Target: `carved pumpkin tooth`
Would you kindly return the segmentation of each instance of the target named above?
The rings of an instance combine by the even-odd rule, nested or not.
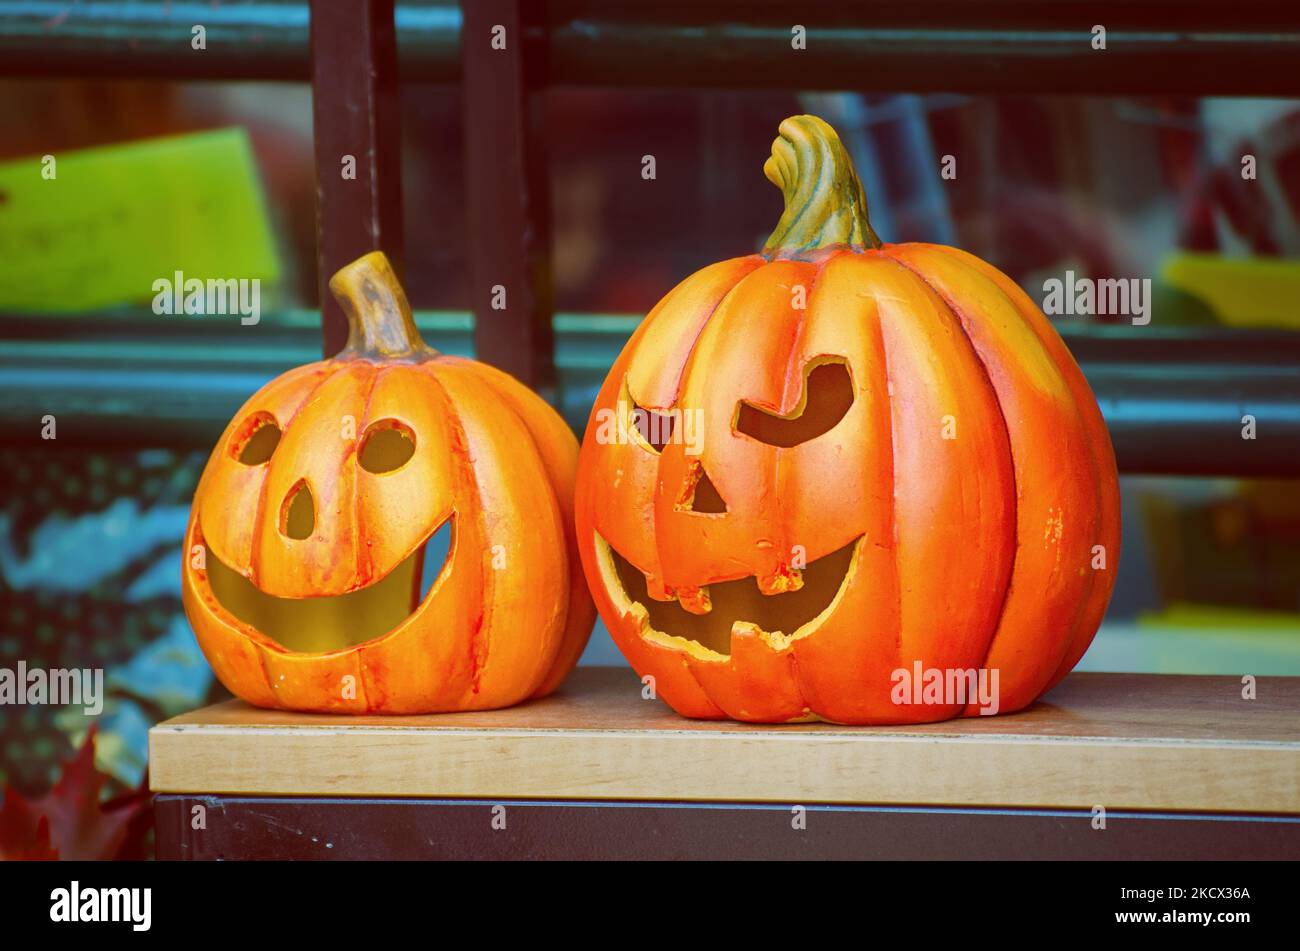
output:
[[[737,642],[748,639],[753,643],[760,644],[772,651],[781,651],[788,647],[792,640],[792,636],[780,631],[767,631],[757,624],[750,621],[737,621],[733,623],[731,634],[734,654]]]
[[[649,597],[657,601],[666,602],[672,602],[675,598],[673,591],[666,586],[661,577],[646,575],[646,590]]]
[[[651,629],[648,608],[639,601],[632,602],[628,610],[628,615],[632,620],[638,633],[643,634]]]
[[[682,587],[676,589],[677,598],[681,606],[687,611],[693,614],[700,615],[707,614],[712,610],[712,606],[708,586]]]
[[[777,595],[800,590],[803,586],[803,579],[801,570],[782,565],[777,571],[771,574],[758,577],[757,582],[760,592],[765,595]]]

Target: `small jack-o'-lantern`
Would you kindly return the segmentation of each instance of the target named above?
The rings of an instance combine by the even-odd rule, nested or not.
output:
[[[1097,629],[1113,586],[1119,542],[1118,488],[1113,452],[1095,398],[1058,335],[1020,287],[987,263],[956,249],[926,244],[882,245],[870,227],[862,188],[833,129],[813,116],[783,121],[764,172],[785,193],[785,212],[762,253],[716,263],[683,280],[646,318],[615,363],[593,408],[579,462],[577,508],[579,546],[596,605],[622,652],[671,707],[686,716],[772,722],[902,723],[1021,709],[1063,677],[1082,656]]]
[[[223,685],[256,705],[319,712],[421,713],[501,707],[551,692],[578,660],[595,615],[579,567],[572,527],[572,491],[578,442],[554,410],[512,377],[475,361],[441,355],[421,341],[404,294],[383,254],[371,253],[338,272],[330,282],[351,323],[347,347],[335,357],[289,371],[260,389],[235,416],[209,459],[192,506],[183,571],[183,602],[200,645]]]

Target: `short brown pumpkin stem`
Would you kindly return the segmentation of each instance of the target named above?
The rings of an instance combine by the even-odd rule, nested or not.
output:
[[[424,342],[416,327],[408,300],[387,257],[381,251],[373,251],[343,267],[332,276],[328,286],[346,313],[349,325],[348,342],[339,357],[366,357],[385,360],[424,359],[437,355],[437,351]]]
[[[771,182],[782,189],[785,202],[784,213],[764,248],[764,254],[771,258],[799,257],[807,253],[830,248],[864,249],[881,247],[882,243],[871,228],[864,192],[847,151],[833,128],[817,116],[801,115],[785,119],[779,126],[780,135],[774,140],[771,157],[764,164],[764,173]]]

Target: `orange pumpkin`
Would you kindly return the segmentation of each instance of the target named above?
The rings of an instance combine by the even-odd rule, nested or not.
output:
[[[648,315],[615,363],[594,406],[578,464],[577,539],[598,609],[624,655],[674,709],[685,716],[771,722],[902,723],[1023,708],[1064,676],[1082,656],[1100,623],[1114,583],[1120,533],[1117,474],[1110,441],[1094,397],[1062,340],[1027,295],[999,270],[961,250],[929,244],[882,244],[870,228],[863,191],[835,131],[818,118],[800,115],[782,123],[764,172],[785,194],[785,214],[762,252],[713,264],[679,283]],[[991,704],[977,699],[969,675],[986,676],[998,693]],[[934,673],[956,689],[920,693]]]
[[[209,459],[193,501],[183,573],[183,598],[196,637],[220,680],[236,695],[259,706],[323,712],[418,713],[502,707],[551,692],[578,660],[595,616],[579,567],[572,525],[572,494],[578,442],[554,410],[512,377],[475,361],[441,355],[421,341],[404,294],[383,254],[371,253],[338,272],[330,282],[350,321],[349,343],[338,356],[289,371],[260,389],[235,416]],[[441,566],[430,555],[436,536],[447,541]]]

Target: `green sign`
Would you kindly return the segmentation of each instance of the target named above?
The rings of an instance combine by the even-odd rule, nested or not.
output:
[[[0,164],[0,311],[80,311],[122,304],[150,304],[158,294],[158,281],[174,282],[179,273],[186,282],[275,282],[280,271],[253,155],[243,129],[234,128],[29,158]]]

